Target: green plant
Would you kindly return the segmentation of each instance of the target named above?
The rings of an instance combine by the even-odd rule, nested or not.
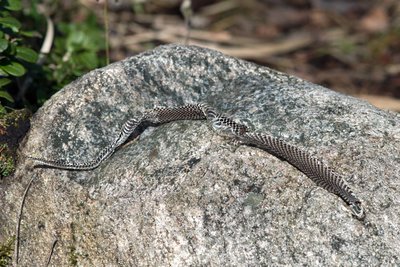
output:
[[[13,98],[6,89],[6,86],[10,84],[17,77],[25,75],[28,65],[36,62],[38,55],[35,51],[25,45],[25,39],[32,36],[34,32],[30,32],[22,30],[22,24],[12,13],[21,10],[21,0],[0,0],[0,78],[0,98],[1,98],[10,102],[14,102]],[[4,108],[0,103],[0,114],[6,113]]]
[[[10,156],[5,155],[5,153],[1,153],[8,148],[6,144],[0,144],[0,178],[10,175],[14,170],[14,161],[12,157]]]
[[[104,49],[103,31],[99,27],[94,16],[90,15],[84,23],[61,23],[58,25],[58,29],[61,33],[61,35],[55,39],[54,47],[49,60],[51,62],[48,67],[48,79],[56,81],[58,86],[63,86],[68,83],[87,72],[104,64],[105,60],[98,57],[98,52]]]
[[[15,237],[10,237],[4,244],[0,244],[0,267],[4,267],[9,266],[9,265],[11,262],[13,250],[13,246],[15,241]]]
[[[87,72],[105,65],[107,61],[103,55],[105,46],[104,41],[104,31],[97,21],[93,13],[88,10],[83,9],[82,6],[77,6],[85,19],[80,22],[72,22],[54,21],[56,33],[51,50],[42,66],[37,66],[31,73],[33,80],[30,87],[35,89],[27,89],[27,97],[32,105],[36,108],[43,104],[48,98],[63,87]],[[35,15],[34,1],[32,1],[31,16]],[[72,16],[73,10],[65,11],[66,16]]]
[[[41,0],[32,0],[21,5],[21,0],[0,0],[0,115],[6,113],[5,109],[1,104],[5,104],[10,107],[17,108],[28,107],[34,111],[56,92],[67,84],[91,70],[106,65],[106,59],[102,55],[104,51],[104,31],[92,12],[78,3],[70,4],[66,10],[62,1],[49,0],[45,3]],[[39,51],[46,32],[46,20],[48,28],[49,18],[55,26],[54,36],[51,49],[48,54],[42,54],[39,64],[38,55],[34,50]],[[74,21],[74,16],[79,12],[79,21]],[[36,31],[24,31],[29,27]],[[40,5],[45,11],[38,11]],[[44,14],[52,14],[51,19]],[[30,48],[28,44],[32,45],[34,49]],[[34,36],[42,38],[29,38]]]

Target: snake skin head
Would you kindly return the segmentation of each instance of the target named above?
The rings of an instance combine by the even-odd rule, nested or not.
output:
[[[358,202],[351,203],[350,206],[352,212],[354,216],[358,218],[359,220],[363,220],[365,217],[364,209],[363,208],[360,201],[356,201]]]
[[[220,116],[218,116],[212,119],[212,125],[213,129],[219,133],[223,134],[224,136],[233,137],[237,137],[243,135],[246,131],[247,133],[248,129],[247,126],[234,122],[232,119],[226,117]]]

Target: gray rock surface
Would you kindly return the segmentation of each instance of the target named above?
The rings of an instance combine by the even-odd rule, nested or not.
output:
[[[139,138],[124,146],[98,168],[92,171],[70,171],[34,168],[32,161],[22,159],[14,176],[0,181],[0,244],[14,234],[20,202],[24,189],[31,177],[36,177],[27,197],[22,218],[20,257],[22,266],[40,266],[45,262],[54,238],[58,239],[52,260],[53,266],[199,266],[320,265],[355,266],[400,265],[400,114],[382,111],[360,100],[337,93],[294,77],[198,47],[168,45],[91,72],[67,86],[48,101],[34,116],[31,129],[20,150],[25,154],[78,161],[93,159],[99,151],[114,138],[125,120],[155,106],[173,106],[202,101],[250,126],[254,130],[279,136],[319,157],[347,177],[348,182],[363,201],[367,216],[365,221],[356,220],[341,199],[317,186],[307,177],[289,164],[257,148],[242,146],[234,150],[226,139],[213,132],[205,121],[181,121],[147,129]]]

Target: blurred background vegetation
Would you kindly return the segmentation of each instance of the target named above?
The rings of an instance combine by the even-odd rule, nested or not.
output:
[[[0,177],[11,172],[13,163],[10,157],[21,138],[29,127],[29,116],[62,87],[91,70],[153,48],[161,44],[176,43],[187,43],[215,49],[225,53],[292,74],[341,92],[366,99],[381,108],[400,112],[400,1],[396,0],[245,0],[80,0],[73,1],[51,0],[0,0]]]

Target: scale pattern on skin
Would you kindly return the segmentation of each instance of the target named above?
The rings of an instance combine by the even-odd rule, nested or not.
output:
[[[281,139],[268,135],[260,133],[250,132],[248,127],[220,114],[205,104],[191,104],[174,108],[166,107],[155,108],[147,111],[139,118],[133,118],[126,121],[121,130],[117,138],[109,145],[100,152],[95,160],[84,162],[69,162],[64,160],[54,159],[47,159],[27,156],[40,164],[37,165],[62,169],[75,170],[89,170],[94,169],[99,166],[102,162],[112,155],[116,149],[122,145],[138,127],[146,124],[157,125],[170,122],[182,120],[208,120],[216,132],[224,136],[232,137],[240,144],[256,146],[285,160],[305,174],[319,186],[336,195],[343,199],[349,206],[355,216],[359,219],[363,219],[365,215],[360,201],[355,195],[342,176],[334,171],[320,160],[301,149]]]

